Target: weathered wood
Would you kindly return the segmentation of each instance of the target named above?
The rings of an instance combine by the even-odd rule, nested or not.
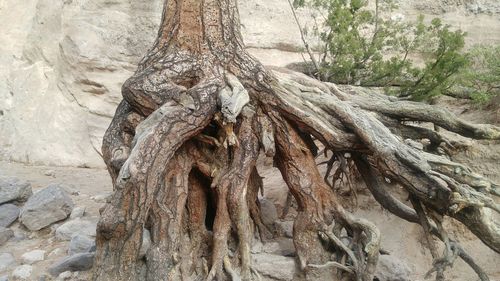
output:
[[[263,241],[273,235],[262,222],[258,197],[264,186],[255,166],[260,150],[273,157],[298,206],[293,235],[301,272],[308,280],[317,280],[317,271],[330,272],[328,277],[346,280],[373,281],[380,248],[380,234],[373,224],[346,211],[338,201],[336,192],[319,173],[315,160],[320,144],[335,155],[328,168],[330,174],[335,158],[342,162],[335,175],[360,173],[372,195],[382,206],[401,218],[420,224],[445,243],[448,254],[439,261],[447,267],[453,260],[449,254],[452,249],[475,270],[483,281],[488,279],[484,272],[454,239],[449,238],[441,223],[442,217],[449,216],[459,220],[494,251],[500,252],[500,227],[489,213],[500,209],[493,197],[499,195],[499,186],[466,167],[435,154],[444,142],[452,150],[454,145],[440,134],[427,129],[408,125],[402,121],[426,121],[470,138],[500,139],[500,129],[494,126],[470,124],[441,109],[401,100],[355,87],[341,88],[288,70],[273,68],[269,71],[245,51],[241,36],[236,0],[165,0],[162,20],[156,41],[122,89],[123,99],[103,140],[103,156],[113,181],[114,195],[102,212],[97,231],[97,249],[93,280],[231,280],[258,280],[251,262],[250,250],[255,228]],[[427,211],[421,213],[399,201],[384,188],[382,176],[405,188],[416,204]],[[143,259],[140,253],[144,228],[151,232],[151,246]],[[423,149],[406,139],[429,138],[433,147]],[[352,154],[348,170],[343,154]],[[230,252],[229,244],[238,246],[234,253]],[[347,234],[348,244],[338,237]]]

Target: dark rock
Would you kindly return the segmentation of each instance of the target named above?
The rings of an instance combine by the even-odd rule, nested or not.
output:
[[[263,198],[259,200],[260,202],[261,214],[262,220],[264,224],[270,227],[274,227],[274,222],[278,219],[278,215],[275,204],[274,203],[267,199]]]
[[[56,277],[63,272],[68,271],[86,271],[91,269],[93,265],[94,259],[94,253],[80,253],[74,255],[65,257],[50,267],[48,271],[52,276]]]
[[[95,249],[95,240],[85,235],[81,235],[77,234],[77,235],[73,236],[70,242],[69,247],[68,253],[69,255],[73,255],[79,253],[87,253],[91,252],[94,247]]]
[[[7,227],[11,225],[12,223],[16,221],[19,216],[20,210],[20,208],[15,205],[11,204],[5,204],[0,206],[0,227]]]

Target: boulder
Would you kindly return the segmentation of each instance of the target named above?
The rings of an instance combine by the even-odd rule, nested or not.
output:
[[[21,258],[21,262],[24,264],[30,265],[40,261],[42,261],[45,259],[45,255],[46,251],[42,250],[33,250],[22,255]]]
[[[73,201],[64,189],[58,185],[53,184],[39,191],[29,198],[28,202],[26,203],[21,212],[20,220],[26,227],[32,231],[36,231],[50,225],[55,222],[65,219],[69,216],[74,206]]]
[[[16,267],[12,274],[12,276],[14,279],[15,280],[31,280],[31,276],[33,269],[31,265],[23,265]]]
[[[12,266],[16,265],[16,262],[14,256],[10,253],[0,253],[0,272]]]
[[[268,226],[274,226],[274,222],[278,219],[278,215],[276,207],[273,202],[267,199],[263,198],[259,200],[260,202],[261,215],[263,223]]]
[[[2,246],[4,244],[14,236],[14,232],[10,229],[2,227],[0,227],[0,246]]]
[[[91,269],[93,265],[94,257],[94,253],[81,253],[69,256],[62,259],[50,267],[48,271],[51,275],[55,277],[62,273],[66,271],[85,271]]]
[[[5,204],[0,206],[0,227],[7,227],[11,225],[12,223],[16,221],[19,216],[20,210],[20,208],[15,205],[11,204]]]
[[[79,253],[87,253],[92,251],[95,246],[95,240],[88,237],[88,236],[78,234],[73,236],[70,242],[68,252],[69,255],[73,255]]]
[[[409,266],[403,261],[398,257],[393,256],[389,255],[381,255],[379,258],[378,264],[375,276],[379,281],[412,281],[411,276],[412,272]]]
[[[296,267],[294,258],[276,255],[265,253],[261,253],[252,255],[253,263],[258,272],[262,275],[266,277],[272,278],[274,280],[290,281],[294,280],[295,272]]]
[[[56,238],[60,240],[67,241],[71,240],[73,236],[78,235],[82,235],[90,237],[96,237],[96,232],[97,222],[94,222],[77,218],[77,219],[66,222],[57,228],[55,232]]]
[[[16,178],[0,178],[0,204],[15,201],[25,202],[32,194],[31,184],[25,181],[22,181]]]

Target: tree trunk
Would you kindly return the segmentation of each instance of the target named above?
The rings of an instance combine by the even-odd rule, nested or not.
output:
[[[491,196],[500,195],[499,186],[444,157],[433,154],[440,145],[450,144],[438,133],[406,125],[401,121],[410,120],[431,122],[444,128],[473,138],[500,139],[500,129],[494,126],[468,124],[445,111],[353,88],[342,91],[332,84],[324,84],[302,75],[281,69],[267,70],[245,51],[240,31],[239,16],[235,0],[166,0],[157,41],[139,65],[134,75],[125,82],[122,89],[123,99],[104,138],[103,155],[114,184],[114,196],[102,211],[97,231],[97,249],[93,280],[258,280],[258,269],[252,267],[250,251],[253,239],[264,239],[271,234],[261,221],[258,197],[262,182],[256,169],[256,161],[261,150],[273,157],[299,207],[294,227],[294,240],[300,267],[307,278],[314,279],[316,269],[330,268],[336,280],[373,280],[379,252],[380,234],[374,225],[347,212],[338,201],[334,192],[317,169],[314,157],[317,144],[334,153],[329,164],[350,162],[362,175],[374,197],[388,210],[405,219],[421,224],[418,215],[428,217],[426,228],[452,248],[484,278],[485,274],[455,241],[448,239],[441,225],[442,215],[454,217],[468,227],[493,250],[500,252],[500,232],[497,224],[483,209],[500,210]],[[425,214],[398,201],[386,190],[377,177],[386,177],[402,185],[423,208]],[[397,135],[415,139],[428,138],[437,143],[426,151],[417,149]],[[452,261],[451,254],[441,258],[447,262],[436,263],[438,273]],[[146,230],[151,235],[151,246],[144,250],[142,243]],[[340,235],[348,235],[351,242],[346,244],[340,239]],[[346,168],[334,174],[348,173]],[[354,157],[343,158],[346,153]]]

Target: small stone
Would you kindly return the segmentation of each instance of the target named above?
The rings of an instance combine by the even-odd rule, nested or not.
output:
[[[20,220],[26,227],[32,231],[36,231],[48,226],[51,224],[64,219],[68,217],[73,209],[74,205],[72,200],[64,189],[58,185],[53,184],[41,190],[30,197],[21,212]]]
[[[22,263],[30,265],[40,261],[42,261],[45,259],[45,255],[46,251],[42,250],[33,250],[22,255],[21,258]]]
[[[97,222],[93,222],[77,218],[77,219],[69,221],[63,224],[57,228],[55,234],[57,239],[65,241],[69,241],[75,235],[83,235],[91,237],[95,237],[96,235]]]
[[[65,257],[50,267],[48,271],[53,277],[57,276],[63,272],[68,271],[85,271],[91,269],[93,265],[94,257],[94,253],[80,253],[74,255]]]
[[[145,256],[150,247],[151,243],[151,238],[149,230],[145,229],[144,228],[143,234],[143,238],[140,250],[139,257],[141,258]]]
[[[73,255],[79,253],[86,253],[91,252],[95,245],[95,240],[88,237],[88,236],[78,234],[74,236],[73,236],[69,245],[68,255]]]
[[[86,209],[85,207],[75,207],[71,213],[70,218],[70,219],[74,219],[83,217],[85,213]]]
[[[55,178],[56,177],[55,172],[54,170],[49,170],[45,171],[44,175],[47,176]]]
[[[70,271],[65,271],[58,275],[57,280],[67,280],[71,279],[72,275],[72,272]]]
[[[379,258],[378,264],[375,275],[379,281],[408,281],[412,280],[411,277],[412,272],[409,266],[405,263],[399,258],[394,256],[388,255],[381,255]]]
[[[294,222],[292,221],[277,221],[276,224],[279,232],[280,231],[285,237],[289,238],[293,238],[293,226]]]
[[[0,272],[12,266],[16,265],[16,262],[14,256],[10,253],[0,253]]]
[[[0,206],[0,227],[7,227],[9,226],[18,219],[20,211],[20,208],[15,205],[11,204],[5,204]]]
[[[38,281],[47,281],[49,280],[49,276],[46,274],[44,273],[38,277]]]
[[[3,228],[5,227],[0,227],[0,246],[1,246],[11,239],[14,235],[14,233],[11,229]]]
[[[274,203],[267,199],[263,198],[258,201],[260,201],[261,215],[263,223],[268,226],[274,226],[274,222],[278,219],[278,215],[275,204]]]
[[[32,189],[31,184],[25,181],[22,181],[16,178],[0,178],[0,204],[7,203],[7,202],[16,201],[23,202],[27,200],[32,194]]]
[[[263,252],[273,254],[284,256],[291,257],[295,256],[295,247],[292,239],[278,239],[277,241],[269,242],[263,245],[262,250],[263,248]]]
[[[97,203],[106,203],[110,201],[112,194],[108,193],[104,193],[106,194],[101,194],[93,196],[90,198],[93,200]]]
[[[253,254],[252,256],[255,267],[261,274],[271,278],[274,280],[278,280],[289,281],[294,280],[295,270],[295,262],[294,258],[275,255],[264,253],[260,253],[258,254]]]
[[[253,243],[252,244],[251,253],[254,254],[262,252],[263,250],[264,245],[263,244],[260,240],[258,240]]]
[[[16,267],[12,274],[13,278],[16,280],[29,280],[31,276],[33,270],[32,266],[28,265],[23,265]]]
[[[52,257],[57,256],[63,253],[63,250],[61,248],[57,248],[53,250],[48,254],[48,257]]]
[[[60,185],[68,194],[76,196],[80,195],[80,192],[74,185],[70,184],[60,184]]]

